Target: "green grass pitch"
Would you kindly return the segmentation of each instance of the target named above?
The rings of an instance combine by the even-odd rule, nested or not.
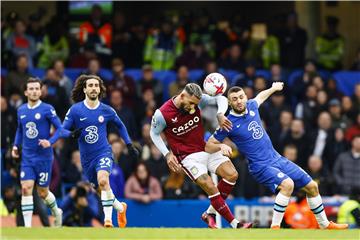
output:
[[[96,239],[114,239],[123,240],[142,239],[146,240],[155,239],[159,240],[182,239],[206,240],[211,239],[257,240],[261,239],[272,240],[292,239],[311,240],[318,240],[323,239],[340,240],[344,239],[351,240],[360,240],[360,230],[342,230],[338,231],[322,230],[299,230],[283,229],[279,230],[261,229],[222,229],[214,230],[210,229],[182,228],[129,228],[123,229],[115,228],[111,229],[97,228],[72,228],[64,227],[62,228],[33,228],[29,229],[23,228],[1,228],[1,240],[19,239],[34,239],[38,240],[47,239]]]

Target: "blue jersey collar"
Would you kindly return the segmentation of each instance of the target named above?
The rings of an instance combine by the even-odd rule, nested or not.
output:
[[[35,105],[31,107],[29,104],[28,102],[27,104],[28,109],[34,109],[38,107],[42,102],[41,100],[38,100],[36,104]]]

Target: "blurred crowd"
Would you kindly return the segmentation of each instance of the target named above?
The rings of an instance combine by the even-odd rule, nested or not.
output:
[[[164,101],[164,92],[169,96],[175,96],[190,81],[189,70],[200,69],[204,72],[194,81],[202,85],[203,78],[209,73],[224,70],[233,70],[239,72],[228,84],[242,86],[249,99],[268,87],[275,81],[287,81],[289,73],[296,69],[303,69],[302,74],[291,85],[285,85],[284,91],[275,93],[260,108],[263,123],[277,151],[306,170],[319,185],[322,195],[350,195],[353,189],[360,186],[360,84],[355,85],[351,96],[344,95],[337,87],[331,72],[344,69],[342,62],[345,40],[336,30],[339,19],[332,17],[327,18],[328,30],[316,39],[316,59],[305,59],[305,48],[307,44],[307,32],[297,24],[297,17],[295,13],[288,14],[284,25],[268,24],[265,37],[256,37],[256,30],[243,25],[240,16],[214,21],[205,13],[199,16],[183,16],[178,20],[161,19],[152,21],[146,16],[135,22],[128,22],[125,13],[115,11],[111,19],[104,18],[100,7],[95,5],[88,20],[82,23],[76,36],[70,34],[61,18],[55,16],[46,26],[40,25],[41,13],[32,14],[26,21],[12,11],[2,23],[2,67],[9,71],[1,76],[1,127],[2,173],[2,198],[9,212],[19,211],[19,162],[10,158],[10,151],[16,131],[16,110],[24,101],[23,86],[30,74],[29,69],[40,68],[46,69],[43,81],[42,100],[53,105],[62,121],[71,103],[70,96],[74,80],[65,74],[65,68],[84,68],[83,73],[99,75],[105,80],[107,91],[105,102],[113,107],[126,126],[131,137],[141,152],[141,159],[131,159],[124,143],[118,135],[116,125],[108,125],[108,139],[114,154],[114,164],[110,180],[115,197],[133,199],[145,204],[157,199],[199,199],[206,198],[205,194],[182,173],[170,173],[164,158],[152,142],[149,135],[151,119],[154,112]],[[64,211],[64,224],[71,226],[90,226],[92,219],[102,220],[98,196],[87,183],[82,171],[79,152],[75,141],[60,139],[54,146],[54,160],[50,189],[62,201],[60,206]],[[255,182],[248,172],[246,159],[235,149],[232,159],[240,175],[232,196],[249,198],[271,195],[269,191]],[[154,71],[171,70],[176,72],[176,77],[166,89],[163,82],[154,77]],[[209,106],[203,113],[208,136],[218,124],[211,116],[214,106]],[[130,68],[142,69],[142,78],[136,81],[124,71]],[[360,71],[360,50],[350,70]],[[111,69],[112,78],[99,74],[102,68]],[[256,74],[259,69],[267,69],[269,77]],[[39,206],[36,211],[41,212],[41,201],[37,199]],[[320,74],[321,70],[329,72],[326,76]]]

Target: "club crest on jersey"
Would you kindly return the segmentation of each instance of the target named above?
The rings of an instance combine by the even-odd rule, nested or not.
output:
[[[39,120],[41,117],[40,113],[36,113],[35,115],[35,119]]]
[[[195,166],[190,169],[190,170],[193,175],[196,175],[197,174],[199,170],[198,170]]]
[[[253,116],[251,117],[255,116],[255,112],[251,110],[250,112],[250,116]]]
[[[284,177],[284,173],[280,172],[277,174],[278,179],[279,178],[283,178]]]
[[[104,118],[101,114],[98,118],[98,120],[100,123],[104,122]]]
[[[176,123],[178,121],[176,116],[175,118],[171,118],[172,122],[172,123]]]
[[[25,172],[23,171],[21,171],[20,176],[22,178],[26,177],[25,176]]]

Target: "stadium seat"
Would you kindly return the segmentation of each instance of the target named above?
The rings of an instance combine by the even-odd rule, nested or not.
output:
[[[45,75],[46,70],[45,69],[37,68],[33,68],[35,69],[30,69],[29,71],[30,75],[34,76],[32,77],[37,77],[41,79],[42,79],[46,76]]]
[[[142,77],[142,70],[140,69],[127,69],[126,68],[125,73],[130,76],[136,81],[140,80]]]
[[[64,71],[65,75],[69,77],[74,83],[77,78],[85,69],[77,68],[66,68]]]
[[[342,71],[341,72],[337,72],[333,74],[333,76],[337,84],[337,88],[344,94],[348,96],[354,95],[353,94],[355,85],[358,83],[360,83],[360,72],[356,72]]]
[[[189,73],[189,78],[191,82],[196,82],[202,77],[205,72],[204,70],[198,69],[192,69],[194,70],[190,70]]]
[[[163,96],[163,100],[166,101],[169,99],[169,93],[168,89],[170,84],[174,81],[176,80],[177,76],[175,72],[173,71],[155,71],[154,73],[154,77],[163,83],[163,87],[165,90]]]

